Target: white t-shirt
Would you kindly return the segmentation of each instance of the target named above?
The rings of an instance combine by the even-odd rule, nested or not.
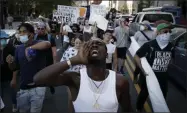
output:
[[[67,49],[64,53],[61,59],[61,62],[67,60],[68,60],[73,57],[77,55],[78,51],[78,50],[73,47],[71,47]],[[80,70],[80,69],[85,68],[85,65],[74,65],[76,66],[72,66],[72,67],[66,71],[69,71],[78,72],[79,74]]]
[[[106,59],[106,63],[112,63],[112,57],[115,52],[116,46],[110,43],[108,44],[106,44],[107,50],[108,55]]]

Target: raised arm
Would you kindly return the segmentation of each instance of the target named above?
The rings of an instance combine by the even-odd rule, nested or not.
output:
[[[71,80],[71,76],[78,75],[77,73],[73,72],[64,72],[72,66],[80,64],[84,64],[83,65],[87,64],[87,57],[89,53],[90,47],[88,43],[86,43],[81,48],[78,54],[74,57],[70,58],[70,60],[65,61],[57,63],[47,67],[40,71],[35,75],[34,80],[35,84],[40,86],[44,85],[45,86],[51,86],[66,85],[70,84],[72,79]]]

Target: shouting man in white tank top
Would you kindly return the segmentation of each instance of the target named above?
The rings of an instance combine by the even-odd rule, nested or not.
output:
[[[76,56],[69,59],[69,60],[54,64],[42,70],[35,75],[34,80],[36,85],[41,86],[51,86],[51,85],[55,86],[64,85],[68,86],[71,92],[73,105],[69,107],[69,111],[72,112],[117,112],[120,105],[120,107],[122,112],[131,112],[132,110],[129,91],[129,84],[127,80],[122,76],[117,74],[113,71],[106,69],[106,65],[107,49],[105,43],[101,39],[97,38],[93,38],[88,42],[83,45]],[[86,68],[80,69],[80,73],[72,72],[67,72],[66,70],[75,65],[79,65],[80,64],[86,65]]]

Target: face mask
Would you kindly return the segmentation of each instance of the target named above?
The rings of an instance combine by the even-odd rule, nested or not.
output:
[[[7,41],[4,39],[2,39],[1,42],[1,47],[3,48],[7,45]]]
[[[24,36],[20,36],[20,40],[22,43],[26,43],[29,39],[28,40],[28,35],[22,35]]]
[[[164,46],[168,44],[170,40],[170,33],[164,33],[166,34],[161,34],[156,37],[156,39],[159,44],[159,45]]]
[[[140,27],[140,31],[144,31],[145,29],[145,28],[142,24]]]

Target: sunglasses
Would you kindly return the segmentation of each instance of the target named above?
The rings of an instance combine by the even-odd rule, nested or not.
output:
[[[44,30],[44,28],[36,28],[39,30]]]
[[[163,31],[163,33],[172,33],[172,31],[170,30],[165,30],[167,31]]]

